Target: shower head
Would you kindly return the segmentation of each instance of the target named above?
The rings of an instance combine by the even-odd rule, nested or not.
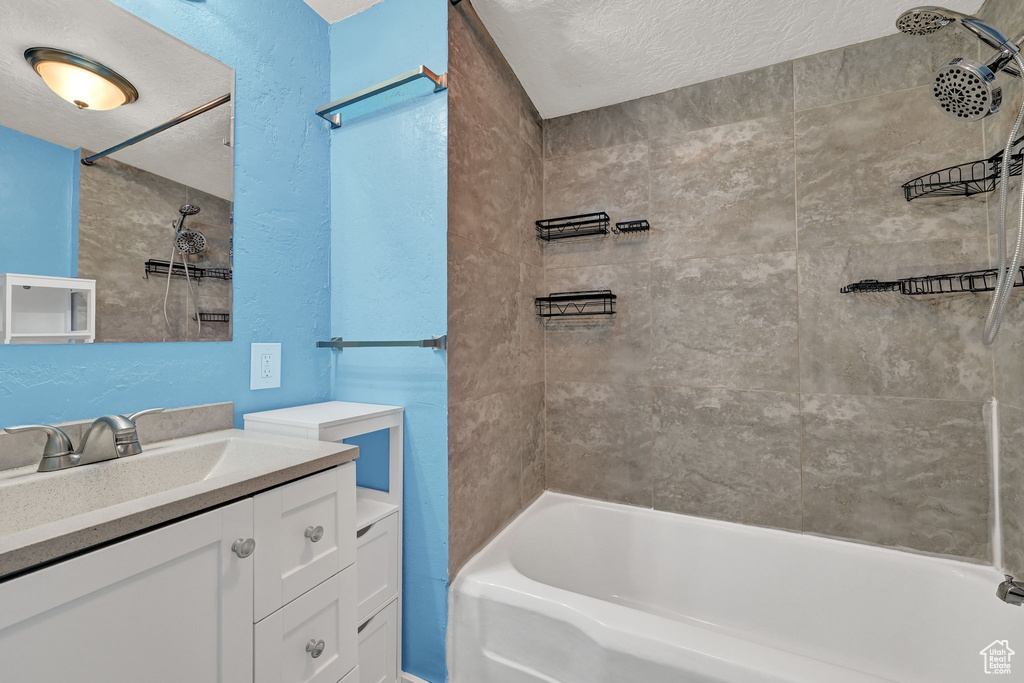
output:
[[[1002,101],[1002,89],[996,82],[996,75],[988,66],[966,58],[957,58],[940,68],[936,74],[933,86],[933,95],[940,109],[952,117],[966,121],[977,121],[997,112]]]
[[[900,32],[910,35],[920,36],[932,34],[952,24],[958,23],[992,48],[1000,50],[1007,49],[1017,53],[1020,49],[1010,41],[999,31],[983,22],[976,17],[940,7],[924,6],[907,10],[897,18],[896,27]]]
[[[200,207],[191,204],[187,204],[179,207],[179,213],[183,216],[189,216],[197,214],[201,211]]]

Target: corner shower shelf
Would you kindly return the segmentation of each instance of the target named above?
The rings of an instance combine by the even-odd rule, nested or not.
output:
[[[989,158],[970,162],[932,172],[909,181],[902,186],[907,202],[924,197],[970,196],[994,191],[998,186],[1001,173],[1004,149]],[[1009,172],[1011,177],[1021,175],[1024,162],[1024,136],[1014,142],[1011,155]]]
[[[616,295],[607,289],[553,293],[549,296],[535,299],[538,315],[545,318],[559,317],[599,315],[614,315],[616,306]]]
[[[610,219],[608,214],[604,212],[593,213],[535,221],[539,240],[547,241],[592,235],[603,235],[609,233]]]
[[[650,230],[650,223],[646,220],[632,220],[634,221],[617,222],[613,230],[616,234],[625,233],[631,233],[646,232]]]
[[[897,292],[904,295],[919,295],[994,291],[997,278],[997,269],[989,269],[947,274],[907,278],[891,281],[865,280],[845,286],[840,289],[840,293]],[[1017,271],[1013,287],[1024,287],[1024,266]]]
[[[174,263],[172,267],[169,261],[152,259],[145,262],[145,269],[144,278],[148,279],[149,275],[167,275],[170,269],[173,276],[186,277],[186,267],[180,263]],[[187,270],[188,276],[198,282],[204,279],[211,279],[232,280],[232,268],[203,267],[188,265]]]

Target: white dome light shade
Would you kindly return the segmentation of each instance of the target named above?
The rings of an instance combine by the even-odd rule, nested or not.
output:
[[[99,63],[77,54],[53,48],[35,47],[25,51],[25,58],[50,89],[62,98],[82,109],[105,111],[138,100],[138,93],[132,84],[115,72]]]

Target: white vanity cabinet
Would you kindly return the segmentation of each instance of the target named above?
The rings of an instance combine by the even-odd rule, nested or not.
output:
[[[250,683],[253,679],[253,555],[242,559],[231,549],[236,539],[253,537],[253,500],[246,499],[19,577],[0,584],[0,680],[21,683],[53,683],[61,680],[82,683],[180,683],[185,682]]]
[[[0,583],[0,682],[33,683],[140,683],[359,683],[357,639],[356,506],[355,464],[351,462]]]

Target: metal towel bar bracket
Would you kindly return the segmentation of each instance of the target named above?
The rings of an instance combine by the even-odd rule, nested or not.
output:
[[[330,122],[332,128],[339,128],[342,123],[340,111],[343,108],[418,79],[426,78],[434,83],[434,92],[439,92],[448,88],[448,73],[437,75],[425,66],[422,65],[416,69],[325,105],[316,109],[316,114]]]
[[[347,348],[388,347],[412,347],[429,348],[439,350],[447,350],[447,334],[429,339],[404,341],[345,341],[340,336],[329,341],[318,341],[316,344],[318,348],[331,348],[339,350]]]

